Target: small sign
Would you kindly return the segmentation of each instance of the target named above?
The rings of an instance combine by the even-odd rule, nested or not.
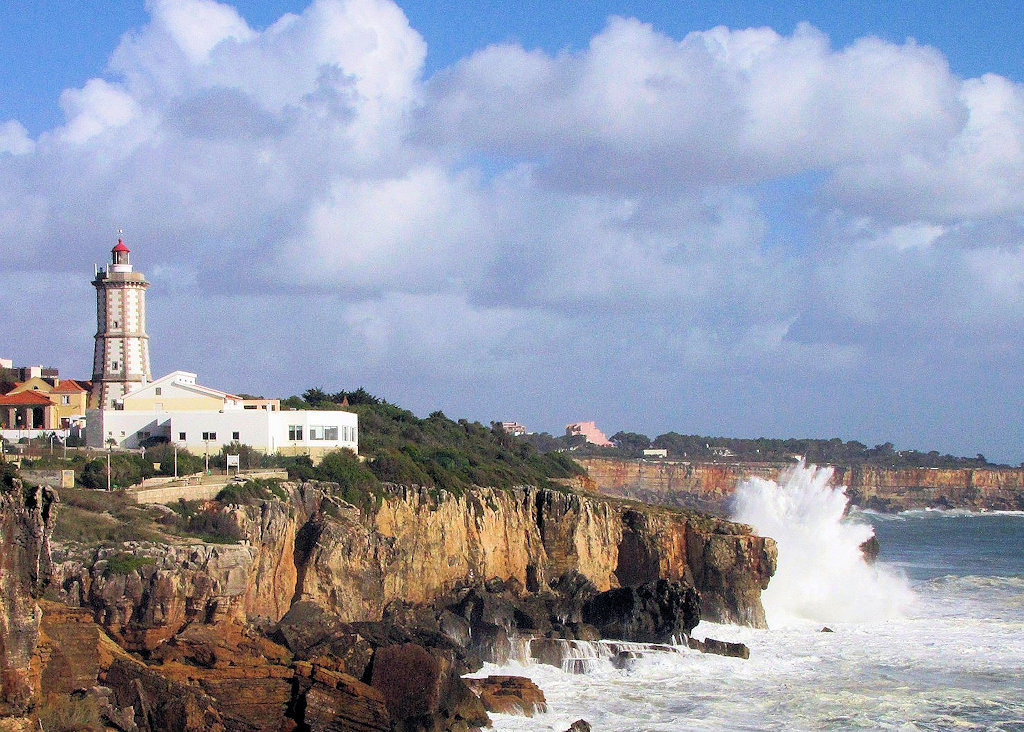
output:
[[[233,467],[239,470],[240,464],[240,455],[236,454],[226,454],[226,467],[229,468]]]

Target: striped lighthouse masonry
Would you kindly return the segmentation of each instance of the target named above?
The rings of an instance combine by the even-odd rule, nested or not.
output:
[[[110,409],[126,393],[152,380],[149,353],[149,338],[146,332],[145,292],[149,284],[141,273],[133,271],[130,261],[130,251],[120,237],[111,251],[112,259],[106,269],[97,269],[95,278],[92,283],[97,292],[97,332],[95,336],[92,387],[88,407]]]

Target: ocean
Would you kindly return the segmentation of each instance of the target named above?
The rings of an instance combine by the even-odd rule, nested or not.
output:
[[[495,730],[565,730],[575,719],[587,719],[595,731],[892,729],[897,730],[1024,730],[1024,513],[973,514],[955,511],[918,511],[886,515],[847,509],[845,494],[828,486],[829,471],[800,465],[780,484],[753,478],[736,491],[736,516],[779,542],[779,569],[763,599],[770,628],[766,630],[702,623],[692,635],[746,643],[750,648],[750,660],[718,657],[684,649],[646,655],[626,670],[613,668],[609,661],[589,661],[587,674],[570,674],[549,665],[513,663],[501,667],[489,664],[476,675],[505,673],[529,676],[546,692],[550,712],[531,718],[492,714]],[[863,561],[858,545],[874,532],[882,549],[874,566]]]

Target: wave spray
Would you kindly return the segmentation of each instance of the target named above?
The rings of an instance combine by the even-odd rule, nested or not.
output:
[[[779,482],[753,477],[740,484],[733,498],[733,519],[753,526],[758,533],[775,539],[778,547],[778,567],[762,597],[769,626],[775,627],[809,621],[828,623],[874,621],[901,616],[903,611],[914,599],[906,579],[881,566],[866,562],[860,546],[875,533],[871,526],[844,518],[848,502],[844,487],[831,487],[832,467],[821,468],[801,462],[779,475]]]

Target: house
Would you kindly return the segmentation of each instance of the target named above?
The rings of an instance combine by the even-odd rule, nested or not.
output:
[[[48,430],[55,429],[56,413],[54,402],[44,393],[34,390],[27,390],[0,396],[0,429],[7,430]]]
[[[25,369],[14,369],[14,371],[29,373],[39,371],[24,381],[16,382],[0,399],[0,429],[37,430],[65,430],[85,419],[88,385],[74,380],[61,380],[54,376],[43,376],[41,367],[30,367]]]
[[[588,443],[604,447],[614,445],[596,425],[594,421],[584,421],[582,422],[572,423],[566,426],[566,436],[582,435]]]
[[[523,436],[527,434],[527,430],[525,426],[517,422],[511,421],[500,422],[501,429],[507,433],[516,436]]]
[[[81,382],[69,379],[62,380],[55,377],[45,377],[37,375],[17,384],[7,392],[8,396],[31,392],[45,396],[54,404],[55,408],[47,421],[46,429],[67,429],[73,424],[81,421],[85,417],[89,390],[89,382]]]

